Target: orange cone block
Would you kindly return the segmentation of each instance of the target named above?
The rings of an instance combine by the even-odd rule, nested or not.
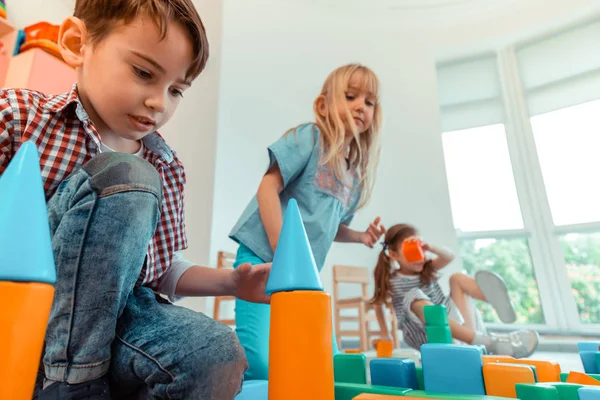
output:
[[[56,278],[47,213],[36,146],[32,143],[28,142],[23,144],[0,179],[0,250],[0,352],[2,361],[0,365],[0,399],[23,400],[32,398],[48,319],[52,303]]]
[[[288,204],[267,287],[267,293],[271,294],[270,344],[269,353],[269,400],[304,400],[309,399],[334,400],[334,387],[331,297],[323,291],[322,286],[296,201],[292,198]]]

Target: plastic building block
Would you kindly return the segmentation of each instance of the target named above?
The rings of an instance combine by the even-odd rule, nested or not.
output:
[[[517,397],[521,400],[560,400],[559,396],[558,391],[555,387],[547,384],[516,384],[516,391]]]
[[[266,293],[271,294],[277,292],[299,290],[324,290],[319,275],[296,200],[291,198],[288,203],[281,232],[275,253],[269,278],[266,287]]]
[[[417,239],[410,239],[404,241],[402,245],[402,251],[405,258],[407,262],[411,263],[416,262],[423,261],[425,257],[424,252],[421,245],[421,241]]]
[[[535,370],[537,378],[537,382],[560,382],[560,366],[558,363],[547,361],[524,359],[510,361],[510,363],[515,364],[522,364],[529,365],[535,367]]]
[[[584,369],[587,374],[599,374],[600,372],[596,363],[596,355],[598,352],[597,350],[595,351],[580,350],[579,353]]]
[[[422,391],[412,391],[406,394],[405,397],[407,399],[428,399],[432,398],[435,399],[458,400],[507,400],[507,398],[494,396],[480,395],[456,394],[448,394],[434,393]]]
[[[334,378],[335,382],[344,383],[367,384],[366,371],[366,356],[363,354],[338,354],[334,356]]]
[[[451,331],[449,326],[437,326],[426,326],[426,332],[428,343],[445,344],[452,344],[452,336]]]
[[[569,374],[570,373],[560,373],[560,381],[562,382],[566,382],[568,378]],[[586,375],[599,381],[600,381],[600,374],[586,374]]]
[[[293,291],[274,293],[271,298],[269,357],[269,400],[299,400],[315,398],[326,400],[334,400],[334,378],[331,299],[329,294],[321,291]],[[342,356],[365,356],[342,354]]]
[[[405,400],[408,398],[403,396],[388,395],[378,394],[364,393],[354,397],[354,399],[352,400]]]
[[[32,398],[49,315],[53,299],[56,276],[43,188],[36,146],[31,142],[25,142],[19,149],[0,179],[0,281],[0,301],[2,309],[0,336],[0,351],[3,361],[0,366],[0,399],[19,399]]]
[[[600,352],[596,352],[598,353],[595,353],[595,360],[596,368],[600,373]]]
[[[346,349],[344,352],[344,353],[349,354],[360,354],[363,352],[359,349]]]
[[[378,358],[391,358],[392,356],[393,350],[393,346],[391,341],[383,340],[378,340],[375,345],[376,349],[376,353]]]
[[[42,282],[52,284],[56,283],[56,274],[45,197],[41,175],[37,148],[33,142],[25,142],[21,146],[5,171],[0,177],[0,219],[2,221],[0,233],[0,280],[24,282]]]
[[[547,383],[552,386],[553,386],[557,389],[559,396],[560,400],[579,400],[578,389],[582,387],[582,385],[566,383]]]
[[[440,326],[447,326],[449,322],[448,321],[447,308],[443,305],[433,305],[429,306],[424,306],[424,316],[426,325],[429,326],[435,325]]]
[[[531,366],[525,365],[500,363],[488,363],[483,365],[483,372],[486,394],[491,395],[513,398],[517,397],[515,386],[518,383],[536,383],[534,373]]]
[[[599,351],[600,343],[600,341],[588,341],[586,342],[580,342],[577,344],[578,350],[579,352],[584,351],[592,351],[596,352]]]
[[[416,373],[415,362],[411,359],[387,358],[378,358],[371,360],[370,365],[371,384],[381,386],[388,386],[406,388],[410,388],[414,390],[418,390],[418,386]]]
[[[422,367],[418,366],[416,366],[416,370],[417,384],[419,390],[424,390],[424,381]]]
[[[352,400],[357,396],[364,393],[371,394],[383,394],[401,396],[411,392],[411,389],[407,389],[361,384],[343,383],[335,382],[335,400]],[[319,397],[314,397],[315,400],[318,399],[322,399]]]
[[[510,356],[496,355],[485,355],[484,354],[483,359],[484,365],[485,363],[496,362],[505,362],[512,363],[516,360],[515,358]]]
[[[425,390],[429,392],[453,394],[475,394],[484,395],[485,391],[482,371],[483,363],[481,351],[477,348],[472,346],[433,344],[424,344],[421,348],[421,353],[423,369]]]
[[[235,400],[268,400],[268,382],[261,380],[257,380],[253,381],[244,381],[241,392],[235,398]]]
[[[586,385],[596,386],[600,386],[600,381],[597,380],[583,373],[578,372],[574,371],[571,371],[567,377],[566,382],[567,383]]]
[[[578,390],[579,400],[600,400],[600,388],[596,387],[583,387]]]

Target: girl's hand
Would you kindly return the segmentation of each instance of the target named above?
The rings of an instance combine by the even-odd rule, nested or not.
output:
[[[421,247],[423,250],[424,251],[431,251],[431,246],[426,242],[422,240],[420,241],[421,243]]]
[[[380,222],[380,217],[377,217],[369,226],[365,232],[360,233],[359,239],[361,243],[371,248],[373,248],[379,239],[386,231],[385,227]]]
[[[266,285],[271,269],[271,263],[252,265],[249,263],[245,263],[235,269],[233,275],[233,292],[235,297],[249,302],[262,303],[270,303],[270,296],[265,293]]]

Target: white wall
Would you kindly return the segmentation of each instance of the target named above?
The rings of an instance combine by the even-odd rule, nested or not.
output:
[[[189,90],[185,92],[185,97],[172,119],[161,131],[186,166],[188,182],[186,189],[186,220],[189,248],[186,252],[186,258],[203,265],[209,265],[212,214],[213,190],[215,171],[215,159],[217,128],[217,116],[220,68],[222,0],[194,1],[207,30],[210,46],[210,56],[207,68]],[[73,14],[74,0],[26,0],[26,1],[8,1],[8,19],[19,28],[44,20],[58,25],[66,17]],[[200,311],[204,310],[204,298],[191,298],[183,300],[181,304]]]
[[[384,116],[383,135],[383,151],[376,188],[370,205],[357,216],[353,225],[355,229],[364,229],[373,217],[380,214],[387,225],[406,221],[416,225],[431,242],[458,249],[453,226],[443,158],[436,93],[435,59],[504,45],[516,38],[530,35],[587,15],[598,8],[597,0],[530,0],[526,2],[498,2],[478,12],[464,7],[434,11],[420,9],[393,12],[362,6],[353,9],[351,1],[301,2],[227,0],[224,7],[222,73],[212,245],[213,254],[220,249],[236,250],[236,245],[226,236],[256,189],[267,163],[266,147],[291,126],[312,119],[311,104],[327,74],[336,67],[345,63],[358,61],[374,69],[381,79]],[[331,289],[331,265],[335,263],[355,265],[373,266],[379,250],[370,250],[358,245],[334,244],[321,278],[327,289]],[[461,270],[459,259],[448,271]]]

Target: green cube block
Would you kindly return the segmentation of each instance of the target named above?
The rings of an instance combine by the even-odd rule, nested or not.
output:
[[[424,314],[425,322],[427,326],[433,325],[438,326],[447,326],[449,322],[448,321],[447,308],[443,305],[434,305],[430,306],[424,306]]]
[[[334,381],[337,382],[344,383],[365,384],[367,383],[366,366],[366,358],[364,354],[338,354],[334,356]]]
[[[548,384],[516,384],[516,390],[517,398],[521,400],[560,400],[558,390],[554,387]]]
[[[558,382],[560,383],[547,383],[552,386],[553,386],[557,389],[560,400],[579,400],[578,389],[584,386],[583,385]]]
[[[422,367],[417,366],[416,369],[417,382],[419,390],[424,390],[424,381]]]
[[[458,394],[450,394],[434,393],[422,391],[412,391],[404,395],[419,398],[445,399],[450,400],[509,400],[504,397],[491,396],[483,395]]]
[[[426,331],[428,343],[447,344],[452,344],[452,335],[449,326],[428,325],[426,327]]]
[[[363,384],[342,383],[336,382],[335,385],[335,400],[350,400],[362,393],[368,393],[389,395],[402,396],[412,391],[411,389],[405,388],[396,388],[384,386],[379,386]]]

